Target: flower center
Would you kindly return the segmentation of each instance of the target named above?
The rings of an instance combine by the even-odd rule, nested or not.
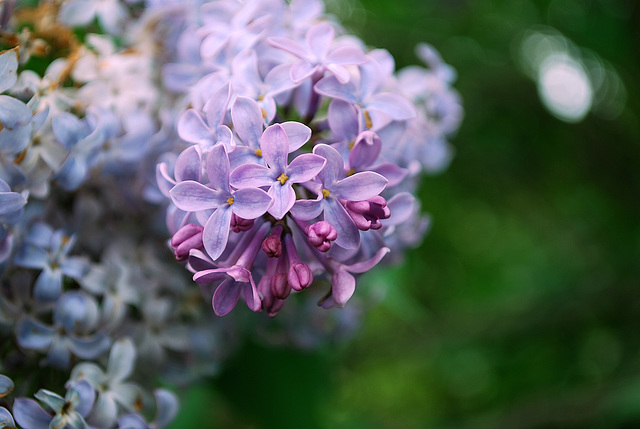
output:
[[[356,169],[352,168],[351,169],[347,171],[346,176],[348,177],[353,175],[354,173],[355,175],[355,170]]]
[[[283,173],[276,179],[282,184],[280,185],[284,185],[285,183],[285,182],[290,178]]]
[[[257,149],[255,152],[255,155],[259,157],[262,157],[262,151],[261,149]]]
[[[366,128],[370,129],[373,126],[371,117],[368,111],[367,110],[363,110],[363,112],[365,120],[365,124]]]
[[[233,197],[229,197],[227,200],[227,202],[230,206],[231,205],[234,203],[234,199]]]
[[[324,198],[326,198],[330,195],[330,191],[326,189],[322,189],[322,194]]]

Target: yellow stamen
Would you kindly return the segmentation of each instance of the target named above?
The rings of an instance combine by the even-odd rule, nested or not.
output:
[[[348,146],[349,150],[353,149],[353,148],[355,144],[355,142],[354,141],[350,141]]]
[[[234,203],[234,199],[233,197],[229,197],[227,201],[228,204],[231,205]]]
[[[372,120],[370,115],[368,111],[367,110],[363,110],[363,112],[365,120],[365,125],[368,129],[372,128]]]
[[[276,179],[282,184],[280,185],[284,185],[285,183],[285,182],[290,178],[283,173]]]
[[[323,189],[322,192],[323,197],[326,198],[330,195],[330,191],[326,189]]]
[[[262,118],[265,119],[266,119],[268,114],[267,113],[265,109],[261,108],[260,111],[261,109]]]
[[[255,152],[255,153],[258,157],[262,157],[262,153],[261,149],[257,149]]]
[[[352,175],[355,174],[355,169],[353,168],[351,168],[346,174],[347,177]]]

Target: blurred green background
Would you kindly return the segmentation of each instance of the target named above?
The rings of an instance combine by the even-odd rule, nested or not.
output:
[[[246,343],[225,366],[218,377],[181,394],[183,409],[174,427],[253,428],[640,428],[640,174],[639,79],[640,75],[640,3],[634,0],[364,0],[348,2],[336,0],[328,6],[348,28],[372,46],[389,49],[400,67],[419,63],[412,49],[422,40],[435,46],[460,75],[455,85],[463,97],[466,115],[459,133],[452,140],[457,153],[449,169],[440,175],[424,178],[420,192],[424,210],[433,215],[433,228],[421,247],[409,253],[403,266],[378,270],[362,287],[387,288],[386,299],[365,314],[362,327],[348,344],[330,344],[311,352]],[[543,105],[536,86],[519,60],[526,35],[536,31],[561,33],[586,58],[596,58],[618,77],[624,88],[603,98],[583,120],[571,123],[558,119]]]

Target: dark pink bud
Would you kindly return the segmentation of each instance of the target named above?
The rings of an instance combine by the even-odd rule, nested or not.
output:
[[[288,282],[291,288],[297,291],[299,291],[309,286],[313,281],[313,275],[311,270],[307,264],[301,263],[295,263],[290,266],[288,274]]]
[[[372,229],[376,230],[381,228],[383,226],[379,219],[386,219],[390,217],[391,213],[384,198],[380,196],[375,197],[365,201],[347,201],[345,207],[359,230],[365,231]]]
[[[323,252],[328,251],[331,247],[331,242],[337,238],[337,231],[328,221],[320,221],[310,226],[307,232],[307,240],[310,245]]]
[[[287,298],[290,293],[291,289],[288,283],[287,276],[286,274],[275,274],[271,279],[271,283],[270,285],[272,294],[276,298],[282,299],[283,300]]]
[[[235,214],[232,214],[230,224],[232,231],[236,233],[241,232],[247,231],[253,227],[254,223],[254,219],[244,219],[240,217]]]
[[[274,299],[273,303],[268,309],[268,317],[273,318],[275,317],[283,306],[285,301],[280,299]]]
[[[173,236],[171,240],[171,245],[174,250],[175,257],[179,262],[187,259],[191,249],[203,249],[202,235],[203,227],[195,224],[187,224],[179,229]]]
[[[284,228],[280,225],[276,225],[272,230],[270,234],[262,243],[262,250],[266,253],[268,257],[273,258],[279,258],[282,253],[282,248],[281,235]]]

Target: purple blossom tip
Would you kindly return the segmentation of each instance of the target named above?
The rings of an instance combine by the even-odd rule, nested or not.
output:
[[[297,291],[299,291],[309,286],[313,281],[313,274],[311,270],[307,264],[301,263],[295,263],[291,265],[288,274],[288,282],[291,288]]]
[[[356,225],[360,230],[365,231],[372,229],[376,230],[382,227],[380,220],[383,219],[387,219],[392,215],[385,199],[379,195],[366,201],[346,201],[346,209]]]
[[[245,219],[238,216],[234,213],[231,218],[230,224],[232,231],[236,233],[248,231],[253,227],[254,223],[254,219]]]
[[[276,225],[273,229],[270,234],[262,243],[261,248],[266,254],[270,258],[279,258],[282,253],[282,248],[281,235],[284,228],[280,225]]]
[[[271,291],[275,298],[282,300],[286,299],[290,293],[291,289],[288,283],[288,279],[286,274],[277,274],[272,277],[270,285]]]
[[[310,245],[322,252],[327,252],[331,247],[331,242],[337,238],[337,232],[336,228],[326,221],[320,221],[310,226],[307,232],[307,240]]]
[[[174,250],[176,260],[181,261],[188,259],[190,250],[195,249],[202,250],[204,247],[202,239],[203,235],[203,227],[195,224],[187,224],[179,229],[173,236],[171,240],[171,245]]]

